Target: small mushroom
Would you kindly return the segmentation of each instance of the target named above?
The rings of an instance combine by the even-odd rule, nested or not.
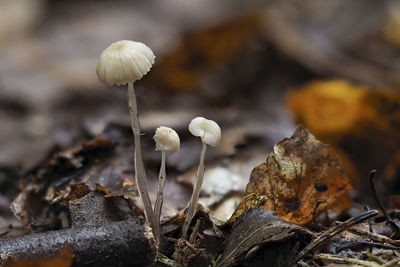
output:
[[[161,168],[160,166],[158,189],[157,196],[154,209],[158,237],[156,239],[159,243],[160,231],[161,233],[160,220],[163,201],[163,192],[165,184],[166,176],[166,168],[165,166],[166,154],[172,154],[179,150],[180,144],[180,139],[177,133],[172,129],[168,127],[161,126],[156,129],[155,134],[153,138],[156,144],[156,150],[162,151]]]
[[[220,143],[221,135],[221,130],[218,124],[214,121],[206,119],[202,117],[197,117],[190,122],[189,126],[189,130],[193,135],[201,138],[202,144],[202,148],[199,165],[194,186],[193,191],[187,212],[186,217],[184,224],[182,228],[182,237],[186,238],[190,223],[192,219],[195,214],[200,192],[203,180],[204,174],[204,159],[207,145],[214,147]]]
[[[139,119],[138,116],[136,98],[133,83],[137,80],[141,79],[150,69],[154,61],[155,57],[151,49],[142,43],[127,40],[124,40],[113,43],[102,52],[97,64],[96,70],[99,80],[109,85],[124,85],[128,84],[128,91],[127,96],[130,115],[130,120],[134,136],[135,148],[135,178],[141,200],[143,204],[146,220],[149,221],[155,236],[156,230],[155,219],[147,189],[146,180],[146,175],[141,152]]]

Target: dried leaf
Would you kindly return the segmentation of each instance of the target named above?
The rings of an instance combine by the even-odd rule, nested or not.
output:
[[[246,189],[246,194],[254,193],[258,196],[265,196],[266,198],[263,208],[267,210],[274,210],[283,219],[298,224],[304,224],[312,220],[313,215],[329,208],[337,208],[341,209],[350,207],[351,203],[348,196],[351,186],[348,178],[345,174],[339,161],[336,157],[331,147],[322,143],[301,126],[298,126],[290,138],[286,138],[274,145],[274,150],[267,158],[265,163],[261,164],[253,169],[249,182]]]
[[[249,209],[254,209],[259,208],[259,207],[264,205],[266,198],[265,196],[258,196],[254,193],[250,193],[244,197],[243,198],[236,208],[230,219],[226,222],[229,224],[229,223],[233,223],[236,219],[238,217],[244,212]]]
[[[18,219],[26,228],[34,230],[44,230],[41,228],[60,228],[60,213],[65,211],[69,200],[81,197],[88,193],[88,188],[84,185],[80,184],[85,178],[85,173],[94,174],[91,168],[96,168],[104,160],[110,157],[113,153],[116,144],[105,138],[95,138],[74,147],[61,151],[52,151],[44,162],[38,166],[24,177],[22,184],[22,192],[15,199],[11,205],[11,210]],[[56,193],[57,197],[53,198]]]
[[[270,211],[266,211],[262,209],[253,209],[245,212],[238,218],[232,228],[232,232],[228,240],[224,251],[220,258],[215,261],[215,266],[232,266],[240,262],[245,266],[260,266],[268,262],[268,266],[289,266],[290,262],[296,256],[298,248],[306,246],[312,235],[308,231],[301,227],[281,220]],[[300,244],[295,246],[296,242]]]
[[[66,198],[70,201],[76,200],[83,197],[87,194],[90,193],[90,189],[88,185],[85,183],[75,183],[71,185],[71,190]]]

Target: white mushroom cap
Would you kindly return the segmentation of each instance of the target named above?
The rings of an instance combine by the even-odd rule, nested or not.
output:
[[[180,139],[176,131],[168,127],[161,126],[156,129],[156,130],[155,134],[153,138],[156,144],[156,150],[162,151],[171,154],[175,153],[180,147]]]
[[[143,43],[126,40],[122,40],[113,43],[102,52],[97,64],[96,70],[99,80],[109,85],[124,85],[130,82],[134,82],[142,78],[150,69],[154,62],[155,57],[151,49]]]
[[[221,130],[218,124],[214,121],[206,119],[202,117],[197,117],[190,122],[189,126],[189,130],[193,135],[201,138],[202,142],[206,144],[214,147],[218,145],[220,143],[221,135]]]

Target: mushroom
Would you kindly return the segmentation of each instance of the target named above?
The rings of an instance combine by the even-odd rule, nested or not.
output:
[[[134,134],[135,151],[134,155],[135,169],[135,178],[139,193],[144,209],[146,219],[152,227],[154,235],[156,228],[155,219],[147,189],[146,180],[146,174],[141,153],[139,120],[138,116],[136,98],[133,84],[136,80],[140,80],[150,69],[154,61],[155,57],[151,49],[142,43],[126,40],[114,42],[102,52],[97,64],[96,70],[99,80],[109,85],[124,85],[128,84],[128,88],[127,97],[129,108],[131,126]]]
[[[202,144],[202,148],[199,165],[194,186],[193,191],[191,198],[182,230],[182,237],[186,239],[187,232],[189,228],[191,221],[195,214],[200,192],[203,180],[204,172],[204,159],[206,151],[207,145],[214,147],[220,143],[221,135],[221,130],[218,124],[214,121],[206,119],[202,117],[197,117],[190,122],[189,126],[189,130],[193,135],[201,138]]]
[[[161,231],[160,224],[161,211],[163,202],[163,192],[165,184],[166,176],[166,170],[165,166],[166,154],[172,154],[179,150],[180,144],[180,139],[177,133],[172,129],[168,127],[161,126],[156,129],[155,134],[153,138],[156,144],[156,150],[162,151],[161,168],[160,166],[158,189],[154,210],[156,222],[157,233],[158,237],[156,239],[159,243],[160,231]]]

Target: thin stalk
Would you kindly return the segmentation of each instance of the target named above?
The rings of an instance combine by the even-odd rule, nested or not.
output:
[[[160,166],[159,179],[157,196],[154,209],[155,216],[157,229],[157,233],[158,237],[156,240],[159,242],[160,233],[161,229],[160,222],[161,213],[163,202],[163,192],[165,184],[166,178],[166,169],[165,165],[166,157],[166,152],[162,151],[161,168]]]
[[[195,214],[199,197],[204,175],[204,161],[206,150],[207,145],[204,143],[202,143],[202,148],[199,165],[193,191],[187,212],[186,218],[184,224],[182,228],[182,238],[186,238],[187,234],[191,221]]]
[[[146,175],[141,152],[140,135],[140,131],[138,114],[137,109],[136,97],[133,85],[133,82],[128,82],[128,89],[127,98],[129,107],[130,119],[132,130],[134,135],[135,151],[134,155],[135,173],[135,179],[139,193],[140,198],[142,202],[146,219],[151,225],[154,237],[157,238],[157,230],[154,215],[152,208],[151,202],[148,194],[146,182]]]
[[[387,222],[391,228],[392,230],[396,235],[396,236],[400,236],[400,226],[395,223],[382,204],[379,199],[375,188],[375,183],[374,179],[376,174],[376,170],[373,170],[369,172],[369,182],[371,191],[373,195],[380,210],[381,210],[385,217]]]

